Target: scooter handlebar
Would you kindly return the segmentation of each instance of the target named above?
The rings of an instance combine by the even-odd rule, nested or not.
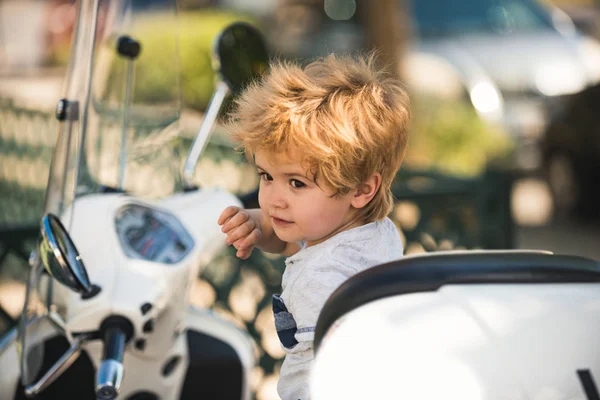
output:
[[[127,336],[125,331],[118,326],[107,328],[104,337],[104,352],[103,359],[97,372],[96,395],[98,400],[111,400],[117,398],[122,381],[124,372],[122,362]]]

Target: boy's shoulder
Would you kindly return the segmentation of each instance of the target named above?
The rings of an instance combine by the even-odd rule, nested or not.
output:
[[[402,258],[403,252],[402,241],[396,228],[392,221],[388,222],[381,221],[373,226],[358,230],[356,235],[349,236],[343,232],[327,241],[327,246],[315,246],[307,248],[297,254],[301,256],[297,258],[290,257],[292,264],[287,263],[282,284],[285,292],[295,299],[293,303],[298,304],[298,298],[317,297],[323,300],[327,298],[331,292],[349,278],[369,268]]]
[[[290,258],[291,263],[298,262],[306,263],[309,270],[316,272],[332,272],[336,271],[342,273],[348,272],[355,273],[376,265],[385,263],[400,258],[403,252],[402,243],[399,232],[391,220],[387,218],[381,221],[371,223],[342,232],[317,246],[305,249],[299,253],[297,258]]]
[[[402,246],[400,234],[398,229],[390,219],[386,217],[382,220],[369,223],[340,233],[333,238],[332,237],[331,246],[328,250],[329,253],[336,256],[347,256],[349,252],[356,252],[375,253],[388,248],[395,251]]]

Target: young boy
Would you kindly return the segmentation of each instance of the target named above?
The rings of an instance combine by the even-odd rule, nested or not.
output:
[[[260,176],[259,199],[260,209],[248,210],[232,207],[225,209],[217,221],[227,235],[227,243],[235,247],[239,258],[247,258],[255,246],[264,251],[288,256],[282,280],[282,293],[273,297],[276,329],[286,353],[277,390],[283,400],[305,400],[309,398],[308,377],[313,358],[313,341],[315,326],[321,309],[332,292],[349,277],[370,267],[400,258],[403,252],[399,233],[387,215],[392,207],[391,184],[405,154],[409,116],[409,98],[400,83],[376,70],[372,59],[329,56],[303,67],[283,63],[274,65],[261,81],[249,87],[239,98],[230,125],[234,138],[257,169]]]

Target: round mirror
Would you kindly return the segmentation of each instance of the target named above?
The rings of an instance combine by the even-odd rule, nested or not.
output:
[[[267,69],[269,58],[265,42],[261,33],[254,27],[246,23],[239,22],[230,25],[222,31],[216,41],[214,53],[214,59],[217,64],[217,69],[221,78],[229,87],[232,92],[237,93],[249,83],[264,73]]]
[[[85,267],[77,250],[66,230],[56,215],[49,213],[42,218],[42,225],[41,230],[42,238],[39,247],[40,257],[45,268],[51,276],[61,283],[79,293],[89,293],[92,289]]]

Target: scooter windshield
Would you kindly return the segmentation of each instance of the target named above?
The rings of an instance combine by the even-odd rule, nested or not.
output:
[[[181,187],[180,171],[183,158],[178,154],[181,110],[177,21],[175,0],[83,0],[77,2],[77,17],[63,95],[57,107],[56,114],[60,126],[50,169],[44,211],[57,214],[68,231],[77,209],[77,198],[99,192],[129,192],[141,197],[162,197],[173,193]],[[33,262],[19,334],[23,383],[28,386],[44,373],[42,366],[44,337],[38,333],[45,323],[30,323],[34,315],[46,315],[49,309],[56,311],[55,317],[61,317],[61,310],[51,306],[52,281],[44,272],[38,256]],[[60,323],[51,318],[49,322],[61,332]]]

